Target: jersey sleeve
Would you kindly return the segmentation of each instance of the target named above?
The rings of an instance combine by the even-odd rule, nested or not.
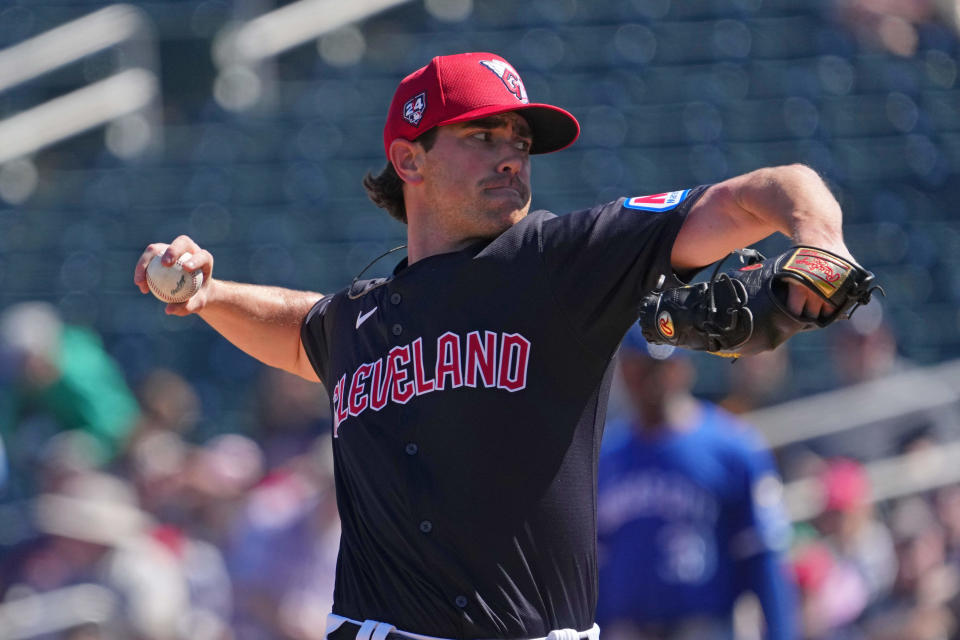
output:
[[[307,314],[301,326],[301,342],[314,370],[322,382],[326,383],[328,379],[327,369],[329,362],[329,351],[327,326],[328,312],[334,296],[326,296],[318,301]]]
[[[638,304],[644,294],[655,287],[660,276],[665,276],[667,287],[682,284],[671,268],[670,259],[673,243],[690,208],[708,187],[702,186],[692,189],[636,198],[624,198],[587,210],[575,212],[544,221],[541,231],[541,250],[554,297],[562,313],[573,325],[572,329],[586,340],[589,347],[608,349],[617,344],[629,326],[638,317]]]

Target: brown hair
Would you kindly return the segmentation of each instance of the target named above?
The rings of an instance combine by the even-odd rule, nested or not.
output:
[[[384,209],[394,218],[406,224],[407,220],[403,191],[403,181],[397,173],[392,163],[388,161],[383,169],[375,175],[369,171],[364,177],[362,183],[371,201],[377,206]],[[425,151],[429,151],[436,141],[437,129],[432,128],[414,140],[421,145]]]

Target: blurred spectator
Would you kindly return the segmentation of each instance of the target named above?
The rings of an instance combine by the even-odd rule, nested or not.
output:
[[[128,469],[141,497],[142,504],[164,524],[154,529],[154,537],[165,545],[178,560],[187,582],[191,603],[191,625],[195,633],[208,633],[217,639],[229,629],[234,610],[233,586],[222,550],[227,543],[229,532],[251,488],[263,475],[262,455],[257,444],[248,438],[235,434],[221,434],[199,447],[187,444],[176,431],[159,428],[155,422],[152,427],[142,430],[128,454]]]
[[[127,453],[126,460],[126,473],[135,486],[143,508],[167,523],[184,523],[189,521],[189,503],[185,503],[182,494],[189,480],[187,475],[188,461],[191,454],[190,446],[176,433],[160,431],[139,434]]]
[[[960,0],[935,0],[936,5],[940,11],[948,25],[953,28],[955,32],[960,32]]]
[[[137,388],[137,397],[141,407],[142,415],[138,427],[138,432],[169,431],[181,434],[189,434],[197,425],[201,416],[201,407],[199,397],[192,385],[178,373],[165,369],[155,369],[148,374]]]
[[[324,390],[315,383],[275,368],[263,367],[257,385],[258,440],[262,446],[268,468],[274,468],[310,449],[314,440],[319,434],[329,432],[329,404]]]
[[[620,355],[620,370],[635,412],[627,424],[612,424],[599,470],[598,524],[600,547],[600,592],[597,617],[607,639],[688,638],[732,638],[734,602],[746,591],[753,591],[760,601],[770,638],[795,638],[794,595],[782,554],[789,540],[789,526],[781,501],[781,485],[768,450],[752,430],[721,409],[691,396],[694,374],[687,355],[668,347],[646,344],[636,326],[625,336]]]
[[[937,3],[941,0],[835,0],[840,18],[857,36],[860,46],[869,50],[882,48],[894,54],[904,57],[910,57],[916,53],[919,37],[917,30],[918,25],[934,20],[937,16]],[[945,7],[949,3],[941,2]]]
[[[908,57],[916,53],[920,39],[919,27],[939,20],[956,32],[960,31],[960,2],[956,0],[835,0],[840,18],[857,36],[860,46],[866,50],[881,48],[899,56]]]
[[[6,384],[0,385],[0,428],[7,445],[12,467],[12,482],[19,483],[19,494],[30,494],[30,471],[45,441],[56,433],[73,430],[88,434],[94,464],[102,464],[112,459],[119,451],[139,414],[139,407],[118,366],[106,352],[99,338],[89,330],[64,324],[53,306],[40,301],[12,305],[0,317],[0,377]]]
[[[263,453],[258,444],[249,438],[238,434],[223,434],[213,438],[192,452],[189,457],[178,502],[186,511],[186,519],[193,531],[203,538],[222,546],[227,544],[229,535],[243,511],[253,490],[263,479],[265,472]]]
[[[222,548],[250,490],[264,476],[263,457],[258,445],[252,439],[236,434],[222,434],[199,446],[191,446],[171,432],[157,431],[140,439],[130,453],[129,472],[145,507],[166,525],[171,525],[195,538]]]
[[[729,370],[730,390],[719,403],[722,408],[734,414],[741,414],[786,400],[793,392],[787,383],[790,373],[789,349],[781,348],[738,359]]]
[[[325,636],[326,614],[331,610],[340,532],[334,490],[332,456],[329,436],[320,436],[310,451],[289,461],[285,466],[270,473],[250,494],[232,532],[227,555],[236,590],[238,616],[235,621],[238,640],[272,637],[280,637],[301,640],[322,640]]]
[[[879,609],[879,614],[872,619],[868,627],[871,637],[880,640],[934,640],[951,637],[960,630],[955,615],[950,608],[950,601],[956,598],[958,590],[958,574],[956,566],[946,563],[947,551],[945,531],[936,518],[935,512],[927,501],[918,495],[901,499],[894,507],[890,519],[895,540],[899,567],[893,591]]]
[[[189,482],[188,464],[194,448],[184,439],[193,436],[201,414],[200,399],[192,385],[178,373],[163,368],[150,371],[137,388],[137,394],[141,407],[141,417],[129,439],[124,458],[125,473],[134,482],[143,508],[167,523],[185,524],[190,521],[187,504],[183,504],[183,492]]]
[[[827,461],[819,476],[823,493],[823,510],[815,521],[815,525],[840,562],[853,567],[862,579],[865,599],[863,609],[882,601],[891,591],[897,572],[897,562],[892,539],[889,530],[876,516],[873,504],[869,479],[862,465],[854,460],[838,458]]]
[[[854,567],[837,556],[830,546],[813,538],[800,543],[794,551],[792,563],[794,576],[800,595],[800,614],[802,637],[806,640],[852,640],[864,637],[856,624],[867,603],[867,589],[862,577]]]
[[[909,368],[910,362],[898,355],[896,340],[894,333],[883,317],[883,307],[879,301],[875,300],[868,305],[858,309],[849,322],[836,323],[831,330],[833,366],[837,376],[837,382],[841,387],[875,380]]]
[[[960,485],[949,485],[938,490],[936,497],[936,505],[938,521],[943,526],[946,539],[946,549],[949,562],[960,569]]]
[[[138,508],[133,490],[119,478],[98,472],[84,472],[69,478],[56,490],[40,495],[35,502],[35,525],[42,535],[16,556],[16,564],[7,574],[3,586],[3,607],[8,609],[27,598],[41,613],[19,621],[27,628],[18,630],[20,637],[46,637],[43,633],[65,632],[71,629],[74,637],[90,636],[96,627],[107,637],[165,640],[188,637],[184,623],[190,619],[190,605],[186,580],[174,555],[153,536],[154,520]],[[58,598],[78,586],[93,587],[102,597],[100,607],[93,606],[87,597]]]
[[[208,542],[191,536],[187,531],[171,525],[155,527],[151,533],[154,539],[164,545],[177,561],[186,583],[190,605],[189,609],[181,613],[180,631],[181,637],[191,640],[207,639],[212,640],[223,640],[234,637],[229,627],[233,612],[233,602],[232,585],[224,558],[219,548]]]

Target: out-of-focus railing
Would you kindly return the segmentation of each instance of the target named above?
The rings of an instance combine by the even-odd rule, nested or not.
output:
[[[883,446],[883,440],[904,435],[896,431],[900,425],[923,425],[940,436],[941,444],[931,444],[916,451],[875,459],[864,464],[871,488],[869,499],[876,503],[960,483],[960,440],[952,440],[960,431],[960,359],[934,366],[914,369],[880,379],[826,393],[816,394],[746,414],[744,418],[758,426],[772,446],[779,447],[829,438],[859,441],[862,451]],[[801,478],[786,484],[784,497],[789,514],[794,521],[810,520],[822,512],[824,505],[823,487],[818,478]]]
[[[159,110],[160,90],[157,69],[157,44],[150,18],[140,9],[127,4],[115,4],[66,23],[0,51],[0,93],[114,47],[118,52],[114,63],[117,73],[96,82],[84,81],[80,88],[0,120],[0,165],[11,162],[30,163],[29,157],[38,151],[94,128],[107,125],[107,147],[117,156],[131,158],[161,148],[161,132]],[[18,202],[31,194],[20,189],[14,199]],[[19,173],[30,172],[31,166],[18,168]]]
[[[808,396],[745,414],[744,418],[762,431],[770,446],[775,448],[799,442],[852,430],[887,421],[900,420],[915,414],[923,414],[938,424],[960,426],[960,359],[925,368],[917,368],[877,380],[824,393]]]

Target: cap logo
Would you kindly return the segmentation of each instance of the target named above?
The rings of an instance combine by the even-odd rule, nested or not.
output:
[[[517,72],[508,64],[501,60],[481,60],[480,63],[500,78],[509,91],[521,102],[525,104],[530,102],[529,101],[525,88]]]
[[[421,92],[406,102],[403,106],[402,116],[405,121],[416,127],[420,124],[426,108],[426,96],[425,92]]]

